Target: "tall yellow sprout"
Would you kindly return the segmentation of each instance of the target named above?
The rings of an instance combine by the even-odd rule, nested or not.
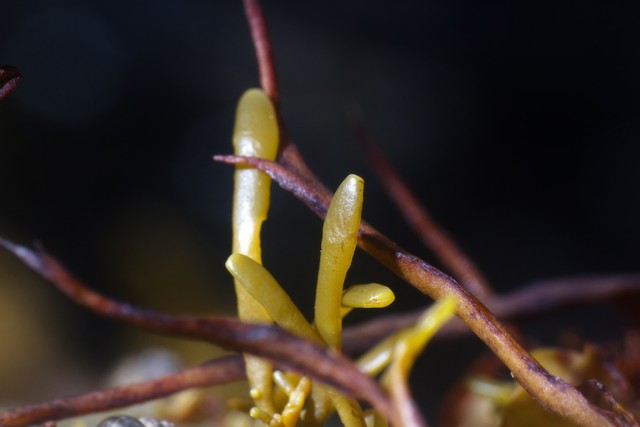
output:
[[[261,264],[260,232],[262,223],[266,220],[270,201],[270,188],[271,180],[268,175],[251,167],[237,166],[234,178],[235,183],[233,201],[232,228],[233,232],[232,253],[243,254]],[[233,139],[234,151],[236,155],[258,157],[274,160],[277,154],[279,139],[279,132],[275,110],[268,96],[259,89],[250,89],[244,93],[238,104]],[[246,357],[247,375],[252,388],[251,393],[259,408],[273,413],[272,395],[272,368],[266,361],[252,357]],[[257,323],[271,323],[271,319],[263,307],[241,285],[235,284],[238,303],[238,315],[241,320]]]

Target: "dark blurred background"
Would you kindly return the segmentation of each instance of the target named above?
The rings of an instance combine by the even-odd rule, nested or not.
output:
[[[433,261],[393,209],[360,153],[347,112],[354,107],[363,110],[368,129],[436,217],[480,266],[497,290],[504,292],[535,279],[578,274],[636,271],[640,240],[640,143],[640,5],[631,1],[494,2],[429,0],[424,2],[268,1],[264,5],[272,33],[281,88],[283,112],[291,135],[318,175],[334,188],[347,173],[359,173],[367,181],[365,217],[402,245]],[[19,66],[24,76],[15,92],[0,104],[0,234],[26,244],[38,240],[95,289],[145,306],[173,312],[233,313],[232,285],[223,265],[229,252],[232,167],[213,163],[211,155],[230,152],[235,103],[244,90],[257,85],[256,66],[240,1],[153,0],[99,2],[26,0],[3,3],[0,15],[0,62]],[[0,401],[30,400],[83,391],[123,354],[153,345],[173,345],[190,364],[212,355],[211,347],[155,339],[86,314],[17,264],[10,256],[0,253]],[[271,216],[264,230],[265,263],[308,314],[311,310],[322,223],[289,195],[274,188]],[[398,298],[393,310],[421,307],[429,301],[359,253],[349,282],[382,281],[395,288]],[[445,380],[436,358],[443,355],[455,374],[477,341],[468,341],[433,351],[427,382],[433,385]],[[613,337],[610,312],[595,310],[582,333]]]

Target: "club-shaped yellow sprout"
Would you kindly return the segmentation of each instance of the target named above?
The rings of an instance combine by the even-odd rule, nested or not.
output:
[[[357,242],[357,236],[362,210],[364,184],[363,179],[355,175],[349,175],[341,184],[335,193],[330,205],[324,222],[319,272],[317,282],[315,305],[315,325],[320,335],[329,347],[339,350],[341,346],[342,317],[341,313],[342,299],[342,292],[345,278],[351,263]]]
[[[276,324],[297,335],[320,345],[325,344],[297,307],[271,274],[261,265],[247,256],[240,254],[232,254],[225,264],[228,270],[234,277],[237,283],[241,285],[267,312]]]
[[[384,285],[376,283],[371,283],[367,284],[357,284],[351,286],[343,292],[342,298],[341,317],[346,316],[353,308],[383,308],[389,305],[395,300],[395,296],[392,290],[388,287]]]
[[[270,176],[251,167],[237,166],[234,177],[235,182],[233,200],[232,228],[233,232],[232,253],[243,253],[260,264],[261,260],[260,235],[261,226],[267,216],[270,198]],[[243,94],[237,108],[233,139],[235,155],[259,157],[274,161],[278,150],[279,136],[276,112],[268,96],[259,89],[250,89]],[[253,357],[245,357],[247,376],[252,388],[252,396],[258,406],[265,411],[273,412],[272,393],[272,370],[269,363]],[[235,285],[236,289],[239,319],[257,323],[269,323],[271,320],[264,308],[251,297],[242,286]]]

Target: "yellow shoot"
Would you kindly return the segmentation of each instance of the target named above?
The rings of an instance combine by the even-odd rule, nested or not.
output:
[[[409,372],[419,354],[431,338],[454,314],[456,306],[455,300],[450,296],[433,304],[421,317],[416,325],[400,334],[395,344],[391,363],[382,381],[389,387],[392,400],[398,415],[397,424],[402,425],[411,425],[416,423],[416,409],[413,405],[406,403],[411,401],[408,385]]]
[[[445,298],[433,304],[421,317],[412,328],[401,335],[395,344],[394,348],[393,359],[390,369],[392,370],[397,369],[405,381],[414,362],[417,357],[435,333],[454,315],[456,306],[454,298]]]
[[[237,165],[234,177],[235,184],[233,202],[232,227],[233,231],[232,252],[245,254],[257,262],[261,263],[260,234],[261,225],[267,217],[270,195],[270,177],[264,173],[255,169]],[[278,147],[279,135],[276,113],[268,97],[259,89],[250,89],[243,94],[238,105],[233,136],[234,151],[236,155],[260,157],[271,160],[275,159]],[[273,411],[272,396],[272,370],[270,364],[259,359],[247,356],[246,361],[247,376],[254,392],[256,404],[265,411]],[[250,322],[267,323],[271,321],[264,308],[251,297],[242,286],[236,285],[239,318]]]
[[[310,379],[306,377],[302,377],[294,389],[288,393],[289,399],[281,414],[281,420],[285,427],[294,427],[299,418],[307,397],[309,395],[311,388],[311,383]]]
[[[225,265],[238,284],[242,285],[253,298],[266,309],[272,320],[284,329],[320,345],[324,345],[317,333],[298,309],[288,295],[265,268],[247,256],[240,254],[232,254],[228,259]]]
[[[324,222],[320,264],[317,283],[315,305],[315,325],[320,335],[329,347],[339,350],[341,345],[342,318],[341,313],[342,290],[347,271],[350,266],[357,241],[357,235],[362,209],[364,184],[363,179],[355,175],[349,175],[338,188],[332,200]]]
[[[369,350],[357,360],[356,364],[359,370],[369,375],[374,376],[378,374],[387,367],[391,360],[394,347],[399,335],[404,333],[409,329],[406,328],[388,337]]]
[[[376,283],[360,284],[354,285],[345,290],[342,296],[341,318],[345,316],[354,308],[383,308],[388,306],[395,300],[395,296],[392,290],[386,286]]]
[[[262,222],[266,221],[270,200],[270,188],[271,180],[268,175],[251,167],[237,165],[234,177],[235,185],[233,208],[233,238],[232,253],[242,253],[261,263],[260,232]],[[237,109],[233,138],[234,154],[241,156],[251,156],[274,160],[277,154],[279,138],[279,133],[276,114],[269,98],[260,89],[248,89],[240,99]]]
[[[415,325],[405,328],[386,338],[368,351],[358,359],[357,366],[361,371],[370,375],[376,375],[379,373],[391,363],[393,357],[397,357],[397,346],[399,345],[404,348],[408,345],[413,345],[412,353],[404,356],[410,358],[411,365],[417,355],[433,334],[450,318],[453,312],[447,311],[455,307],[453,301],[445,300],[450,302],[445,303],[438,303],[428,309],[420,318]]]
[[[299,376],[296,375],[295,378],[291,378],[291,375],[288,375],[281,371],[275,369],[273,376],[275,382],[286,395],[289,396],[295,388],[295,385],[292,380],[299,380]]]

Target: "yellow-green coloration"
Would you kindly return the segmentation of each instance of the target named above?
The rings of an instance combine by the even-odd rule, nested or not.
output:
[[[395,296],[392,290],[387,286],[376,283],[372,283],[368,284],[360,284],[351,286],[343,292],[342,303],[345,306],[355,308],[381,308],[389,306],[395,299]]]
[[[246,287],[248,291],[259,303],[263,305],[273,320],[279,325],[285,329],[320,345],[326,345],[315,330],[307,321],[285,292],[266,269],[246,256],[239,254],[232,254],[227,261],[226,266],[237,282]],[[314,411],[313,416],[317,421],[321,421],[328,415],[329,409],[327,405],[329,398],[336,408],[344,424],[348,426],[357,426],[362,425],[362,418],[359,407],[356,402],[334,392],[327,393],[327,388],[315,385],[314,402],[319,405]],[[273,373],[277,383],[283,385],[286,394],[292,387],[281,373]],[[287,423],[300,413],[292,410],[285,406],[281,416],[287,416]],[[297,402],[302,401],[306,398],[305,387],[297,392],[295,398]],[[252,412],[257,417],[265,417],[264,413],[257,411]],[[291,394],[288,401],[291,402]]]
[[[282,412],[281,416],[282,422],[285,427],[294,427],[299,417],[305,403],[306,398],[309,394],[311,387],[311,381],[306,377],[302,377],[295,388],[288,393],[289,399]]]
[[[233,254],[228,259],[225,265],[230,273],[234,276],[236,282],[243,286],[254,299],[263,306],[276,324],[291,332],[317,344],[324,345],[317,333],[298,309],[288,295],[265,268],[247,256],[240,254]]]
[[[441,300],[433,304],[420,318],[413,327],[401,334],[395,344],[393,354],[393,358],[390,369],[392,370],[397,369],[403,377],[404,382],[406,382],[409,372],[417,357],[422,351],[428,342],[439,329],[454,315],[456,306],[454,299],[449,297]]]
[[[504,406],[510,400],[516,386],[515,382],[511,381],[499,381],[488,378],[471,378],[466,382],[466,386],[471,393],[482,398],[490,400],[499,406]]]
[[[349,175],[338,188],[332,200],[324,222],[320,264],[317,283],[315,305],[315,325],[320,335],[329,347],[339,350],[341,345],[342,317],[341,313],[342,299],[342,291],[347,271],[350,266],[357,242],[357,236],[362,209],[364,184],[363,179],[355,175]]]
[[[400,425],[415,425],[415,412],[416,408],[405,403],[411,401],[410,393],[408,387],[408,379],[409,373],[418,355],[424,348],[433,335],[454,315],[456,306],[455,301],[452,297],[448,297],[435,303],[425,312],[414,326],[400,335],[394,346],[392,361],[382,380],[385,385],[389,388],[393,403],[397,410],[397,418],[396,422]]]
[[[235,183],[233,201],[232,228],[233,232],[232,253],[241,253],[261,264],[260,232],[261,226],[266,219],[269,206],[271,178],[264,173],[249,167],[237,166],[234,177]],[[234,153],[237,155],[259,157],[274,161],[278,150],[279,136],[276,112],[269,98],[260,89],[250,89],[243,94],[237,108],[233,139]],[[247,376],[252,387],[256,403],[264,411],[273,411],[272,396],[272,370],[270,364],[252,357],[246,357]],[[238,317],[243,320],[258,323],[271,323],[270,318],[263,307],[252,298],[243,287],[236,284],[236,291],[238,302]]]
[[[365,422],[367,427],[388,427],[388,423],[386,419],[384,419],[377,411],[369,410],[365,412]]]
[[[346,316],[353,308],[383,308],[388,306],[395,300],[395,296],[392,290],[386,286],[376,283],[360,284],[351,286],[343,293],[342,298],[341,317]]]
[[[426,311],[414,325],[401,330],[383,340],[358,359],[357,365],[360,370],[370,375],[377,375],[391,363],[400,363],[402,375],[406,377],[411,366],[417,356],[437,330],[453,316],[455,309],[455,302],[451,299],[445,299],[436,303]]]

